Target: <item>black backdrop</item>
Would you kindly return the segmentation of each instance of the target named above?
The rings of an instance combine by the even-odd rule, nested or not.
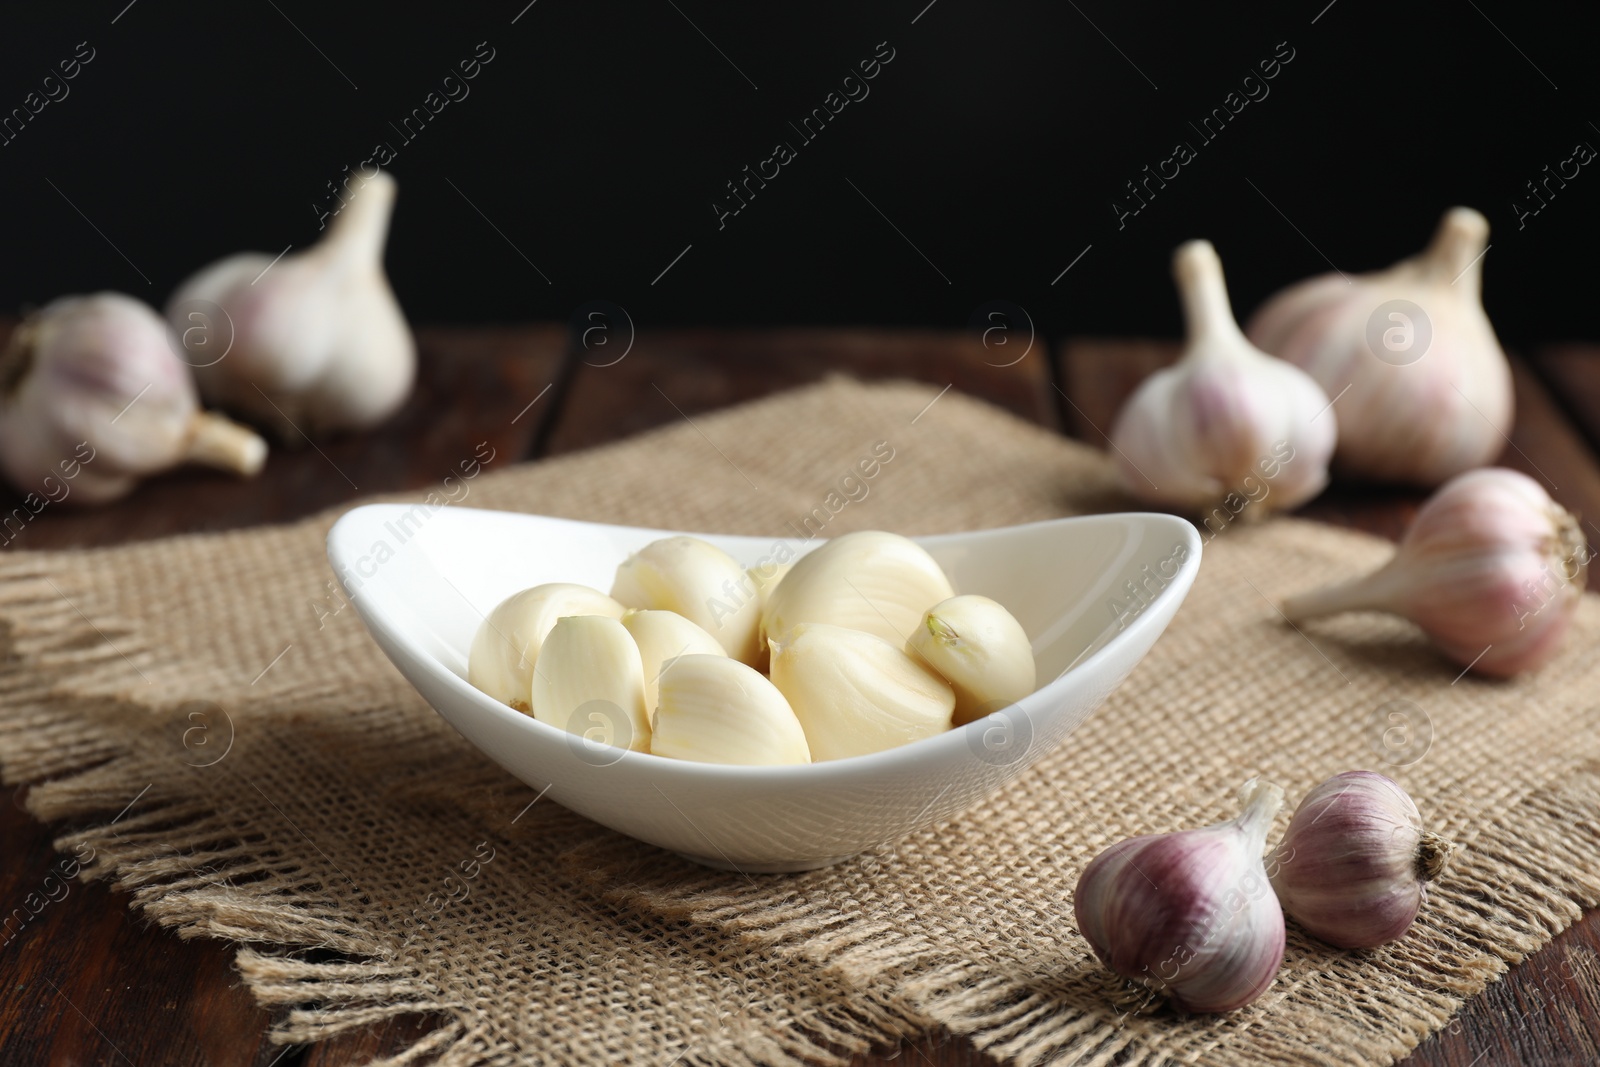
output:
[[[1175,334],[1179,323],[1166,258],[1179,240],[1204,235],[1218,244],[1241,317],[1278,286],[1314,272],[1372,269],[1420,247],[1444,206],[1471,203],[1492,221],[1485,301],[1507,341],[1597,337],[1595,244],[1600,164],[1567,163],[1579,141],[1600,148],[1592,13],[1498,0],[1318,0],[1236,5],[952,0],[785,5],[656,0],[345,7],[288,0],[212,4],[116,0],[0,14],[0,115],[30,111],[0,146],[0,310],[22,309],[68,291],[116,288],[159,303],[189,271],[231,250],[300,247],[315,239],[330,187],[387,141],[401,192],[387,263],[413,321],[562,320],[594,298],[623,305],[637,324],[863,322],[963,327],[987,300],[1012,301],[1052,333]],[[1162,167],[1180,140],[1196,153],[1137,215],[1124,183]],[[1513,207],[1546,166],[1577,171],[1536,216]],[[778,170],[737,215],[718,218],[745,166]],[[833,93],[838,112],[810,142],[795,127]],[[1194,126],[1228,103],[1241,108],[1209,143]],[[861,61],[893,52],[871,80],[845,81]],[[764,164],[780,141],[795,151],[789,162]],[[1268,81],[1258,64],[1291,54]]]

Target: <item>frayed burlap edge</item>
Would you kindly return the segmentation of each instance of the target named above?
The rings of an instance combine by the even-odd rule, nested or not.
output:
[[[101,623],[85,638],[83,618],[43,572],[14,560],[0,563],[0,611],[25,611],[29,656],[16,654],[16,625],[0,626],[0,783],[31,785],[26,808],[46,823],[87,822],[55,839],[56,850],[89,857],[76,876],[83,881],[106,881],[138,911],[183,938],[214,937],[237,943],[236,967],[255,1000],[276,1015],[268,1039],[279,1044],[308,1044],[406,1016],[427,1016],[440,1023],[391,1057],[373,1062],[372,1067],[426,1063],[447,1067],[509,1062],[471,1006],[449,998],[416,968],[387,958],[370,932],[352,927],[335,900],[317,901],[314,876],[295,886],[272,876],[286,858],[243,835],[211,806],[160,782],[159,758],[133,750],[114,736],[113,719],[146,710],[120,701],[64,695],[52,681],[118,669],[156,670],[163,658],[139,643],[134,626]],[[707,1067],[796,1067],[845,1064],[852,1056],[928,1032],[933,1024],[892,994],[853,989],[828,1003],[782,1004],[783,1018],[753,1020],[727,1039],[686,1048],[676,1062]],[[617,915],[617,905],[594,894],[594,905]],[[176,834],[186,842],[181,852],[170,843]]]
[[[1274,1062],[1365,1065],[1398,1059],[1447,1022],[1464,1003],[1600,904],[1600,825],[1600,762],[1567,767],[1559,785],[1535,790],[1456,853],[1446,878],[1432,887],[1423,915],[1405,940],[1383,949],[1398,976],[1414,984],[1390,983],[1350,999],[1350,1008],[1381,1024],[1375,1033],[1331,1047],[1315,1028],[1256,1027],[1248,1019],[1257,1008],[1237,1013],[1205,1051],[1223,1049],[1248,1033],[1259,1058]],[[574,851],[563,860],[615,903],[726,929],[755,945],[804,960],[864,989],[892,978],[911,1008],[1001,1059],[1029,1067],[1065,1056],[1074,1065],[1116,1064],[1137,1067],[1200,1062],[1193,1048],[1180,1059],[1139,1042],[1140,1028],[1108,999],[1101,1013],[1065,1011],[1059,999],[997,976],[981,961],[958,958],[892,924],[867,925],[799,895],[759,907],[719,875],[683,863],[670,869],[676,897],[626,881],[626,871],[646,863],[659,870],[664,860],[636,842],[618,838]],[[1342,953],[1292,930],[1286,967],[1259,1005],[1269,1009],[1298,983],[1318,974],[1358,971],[1368,953]],[[1452,957],[1461,961],[1442,968],[1438,961]],[[914,838],[899,847],[912,851]]]

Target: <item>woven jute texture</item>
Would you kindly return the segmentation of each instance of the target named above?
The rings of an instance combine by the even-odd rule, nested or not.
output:
[[[304,1042],[408,1012],[433,1015],[439,1027],[393,1063],[799,1063],[831,1060],[898,1036],[943,1027],[1014,1063],[1387,1064],[1447,1020],[1464,1000],[1600,901],[1600,714],[1595,711],[1600,604],[1586,596],[1565,653],[1535,676],[1503,684],[1460,677],[1406,623],[1359,615],[1292,630],[1271,605],[1280,595],[1373,566],[1389,549],[1374,539],[1285,519],[1208,531],[1200,577],[1172,626],[1120,690],[1057,750],[993,798],[949,823],[821,872],[747,877],[706,870],[592,825],[500,771],[444,725],[386,661],[334,589],[322,548],[333,513],[294,525],[71,553],[11,553],[0,559],[0,766],[8,783],[31,782],[30,809],[78,827],[58,844],[95,850],[87,876],[112,878],[145,913],[183,935],[235,939],[244,981],[279,1013],[278,1038]],[[1125,507],[1102,456],[953,392],[836,380],[580,455],[441,483],[435,500],[633,524],[779,536],[816,507],[830,516],[824,535],[871,527],[926,534]],[[1129,1011],[1073,926],[1070,896],[1079,870],[1099,849],[1124,836],[1200,825],[1234,815],[1239,785],[1258,774],[1283,784],[1292,802],[1325,776],[1359,766],[1388,772],[1415,796],[1427,822],[1460,846],[1409,937],[1380,951],[1337,953],[1292,930],[1283,972],[1256,1005],[1220,1018]],[[881,441],[894,451],[859,500],[830,492]]]

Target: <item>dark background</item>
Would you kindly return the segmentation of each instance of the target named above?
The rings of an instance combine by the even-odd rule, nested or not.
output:
[[[1484,294],[1506,341],[1597,337],[1595,243],[1600,165],[1590,165],[1519,231],[1512,200],[1582,140],[1598,147],[1593,14],[1499,0],[1411,3],[1347,0],[1235,5],[934,1],[776,5],[671,0],[346,7],[289,0],[212,4],[117,0],[0,15],[0,112],[10,112],[85,40],[96,58],[0,152],[0,311],[20,310],[69,291],[117,288],[159,304],[190,271],[227,252],[302,247],[316,238],[328,187],[388,139],[401,192],[387,260],[400,300],[414,322],[564,320],[590,299],[623,305],[640,328],[663,324],[872,323],[963,327],[986,300],[1013,301],[1052,334],[1176,334],[1179,322],[1166,257],[1183,238],[1209,236],[1221,251],[1241,318],[1277,287],[1314,272],[1376,268],[1421,247],[1445,206],[1470,203],[1492,221]],[[896,56],[815,142],[801,147],[790,128],[885,40]],[[1285,40],[1296,56],[1212,144],[1203,146],[1190,128]],[[711,206],[726,182],[768,155],[778,139],[796,144],[799,156],[721,231]],[[1184,138],[1200,156],[1120,231],[1111,201]],[[392,129],[486,40],[495,57],[408,145]]]

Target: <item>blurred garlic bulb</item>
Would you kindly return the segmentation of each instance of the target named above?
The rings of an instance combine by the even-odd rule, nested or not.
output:
[[[873,634],[820,623],[806,623],[795,626],[784,639],[772,641],[771,680],[789,703],[804,730],[813,759],[820,761],[878,752],[951,729],[955,697],[950,685],[919,661]]]
[[[930,608],[907,644],[908,651],[921,658],[952,686],[956,696],[954,725],[963,725],[1017,701],[1035,690],[1036,666],[1029,639],[1019,622],[997,601],[971,593],[946,600]]]
[[[397,186],[389,174],[379,171],[355,192],[315,246],[275,262],[265,253],[240,253],[212,264],[185,280],[168,303],[166,316],[187,351],[201,390],[207,400],[279,430],[288,438],[370,428],[394,414],[411,390],[416,364],[415,343],[383,270],[382,256]]]
[[[1321,387],[1301,370],[1256,350],[1241,333],[1231,312],[1219,258],[1210,242],[1198,240],[1182,244],[1174,254],[1173,271],[1184,309],[1188,339],[1182,359],[1145,379],[1120,412],[1109,437],[1123,486],[1146,502],[1197,512],[1209,512],[1232,496],[1258,504],[1247,515],[1294,508],[1317,495],[1327,483],[1327,464],[1337,436],[1336,418]]]
[[[726,651],[716,639],[702,628],[675,612],[659,610],[627,610],[620,619],[635,641],[641,656],[645,682],[645,705],[647,713],[652,713],[657,706],[659,677],[665,663],[675,658],[690,655],[727,656]]]
[[[798,624],[821,623],[866,632],[892,644],[897,652],[920,624],[925,610],[955,594],[939,564],[918,544],[900,535],[881,531],[858,531],[834,538],[796,561],[767,599],[761,620],[765,637],[774,644],[781,642]]]
[[[1335,273],[1303,281],[1275,295],[1253,317],[1247,334],[1258,347],[1295,364],[1315,378],[1330,397],[1337,397],[1339,437],[1335,469],[1370,478],[1432,487],[1463,471],[1492,462],[1502,449],[1513,416],[1511,369],[1481,304],[1482,259],[1488,237],[1488,221],[1476,210],[1459,206],[1446,212],[1427,250],[1386,270],[1349,278]]]
[[[1577,519],[1554,502],[1532,478],[1504,468],[1486,468],[1459,475],[1440,488],[1421,509],[1390,560],[1370,575],[1285,599],[1281,609],[1291,622],[1348,611],[1369,610],[1396,613],[1419,625],[1447,657],[1484,675],[1502,677],[1538,667],[1555,655],[1581,599],[1590,554]]]
[[[189,371],[170,347],[168,331],[160,316],[140,301],[118,293],[59,298],[18,325],[0,362],[0,470],[23,492],[40,492],[46,478],[70,478],[81,502],[100,503],[125,495],[142,479],[188,461],[252,476],[263,466],[267,444],[253,432],[221,416],[201,411]]]
[[[723,550],[694,536],[680,535],[653,541],[618,565],[610,595],[629,608],[675,611],[713,636],[730,656],[750,665],[756,661],[760,610],[758,594],[750,584],[743,567]]]
[[[469,652],[468,683],[497,700],[523,712],[530,711],[533,672],[545,640],[562,616],[597,615],[621,619],[625,609],[620,603],[590,587],[569,583],[545,583],[513,594],[497,605],[479,626]]]
[[[811,757],[806,737],[790,706],[776,687],[757,671],[719,652],[715,655],[689,654],[670,660],[661,672],[660,699],[652,724],[651,753],[671,758],[737,765],[773,765],[810,763]]]

